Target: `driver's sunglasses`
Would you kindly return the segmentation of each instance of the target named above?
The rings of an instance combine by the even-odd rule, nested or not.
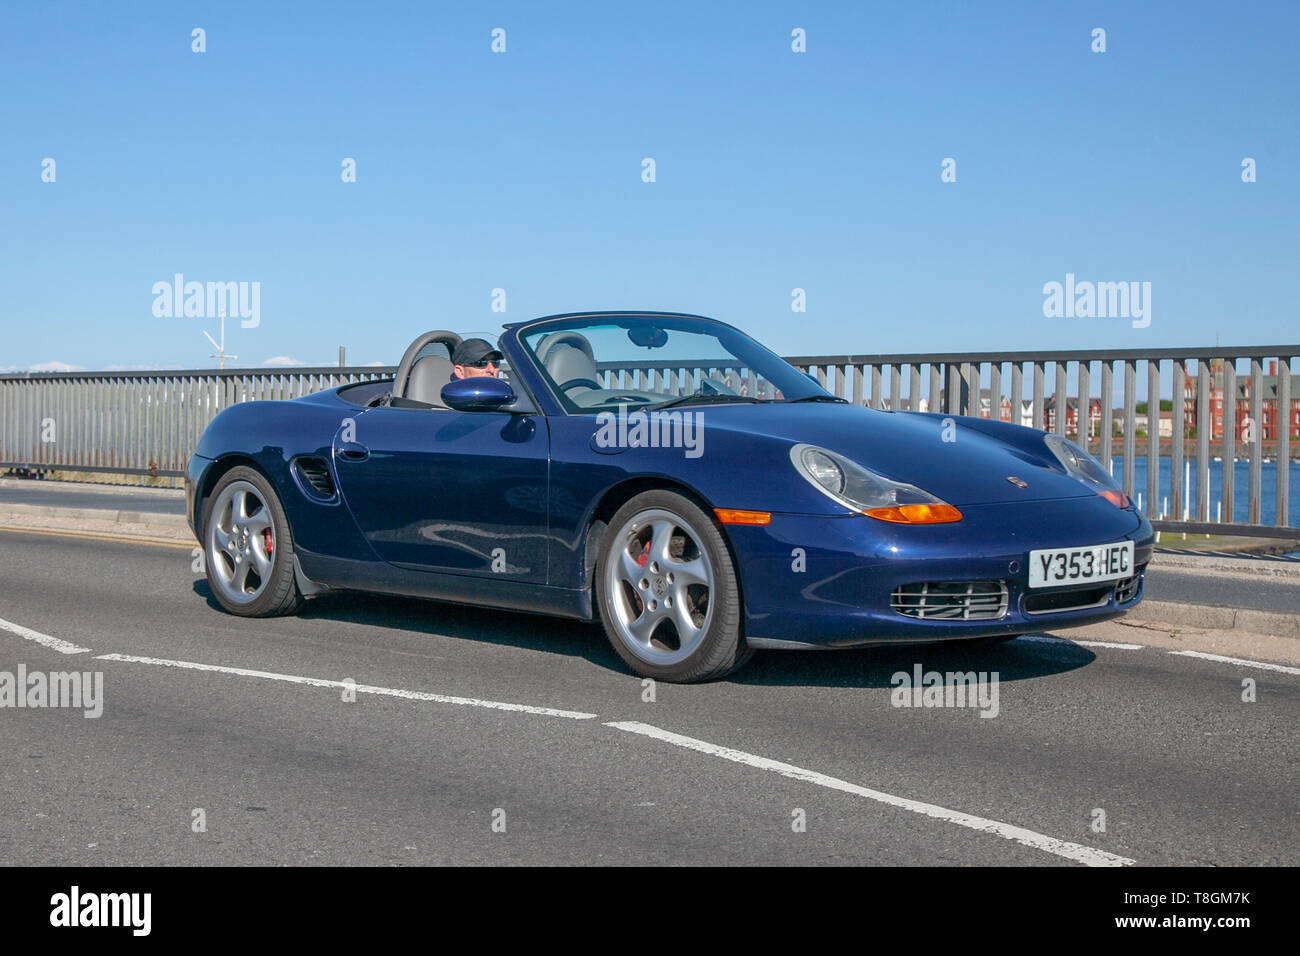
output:
[[[477,362],[469,363],[469,367],[480,369],[484,369],[490,367],[499,367],[497,360],[484,359]]]

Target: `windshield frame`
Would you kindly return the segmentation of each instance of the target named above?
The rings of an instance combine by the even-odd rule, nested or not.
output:
[[[755,356],[779,363],[789,370],[789,388],[781,388],[783,399],[727,404],[750,404],[765,405],[816,395],[832,396],[817,382],[744,332],[724,322],[698,315],[665,312],[617,311],[555,315],[507,326],[501,342],[508,354],[516,351],[527,367],[527,375],[534,392],[544,392],[547,413],[572,417],[593,416],[619,407],[614,405],[589,408],[578,406],[569,398],[561,394],[539,359],[523,338],[563,331],[577,331],[598,327],[616,326],[629,329],[643,323],[720,338],[729,351],[743,353],[736,355],[737,361],[752,365]],[[651,410],[656,403],[647,403],[636,407]],[[652,368],[659,363],[655,359],[643,363]],[[672,360],[664,360],[665,367],[673,367]],[[702,400],[697,407],[705,407],[708,403]],[[725,402],[728,396],[719,396]]]

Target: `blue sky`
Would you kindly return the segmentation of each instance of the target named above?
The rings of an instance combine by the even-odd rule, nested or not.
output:
[[[227,348],[246,366],[278,359],[332,365],[344,344],[351,364],[394,363],[414,335],[431,327],[482,332],[537,315],[597,308],[665,309],[709,314],[741,326],[782,354],[1130,347],[1273,344],[1298,340],[1293,292],[1300,255],[1297,5],[1289,3],[816,3],[526,4],[7,4],[0,16],[0,236],[0,367],[210,367],[215,318],[155,317],[153,285],[182,273],[187,280],[260,282],[260,324],[227,323]],[[1151,325],[1139,330],[1123,319],[1044,318],[1042,285],[1070,273],[1082,280],[1151,282]],[[1257,182],[1241,182],[1243,157],[1257,161]],[[791,52],[793,28],[806,30],[807,53]],[[356,183],[341,182],[342,159],[356,159]],[[807,312],[791,312],[793,288],[806,289]],[[955,159],[957,182],[940,182],[940,163]],[[1106,53],[1091,52],[1093,28],[1106,29]],[[191,52],[193,28],[206,30],[206,53]],[[506,289],[506,313],[491,311],[494,288]],[[490,51],[496,27],[506,29],[506,53]],[[656,182],[642,182],[642,158],[655,159]],[[55,182],[42,182],[43,159],[55,159]]]

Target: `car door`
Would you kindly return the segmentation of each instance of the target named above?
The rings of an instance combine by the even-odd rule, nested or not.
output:
[[[381,406],[366,410],[341,427],[333,440],[336,470],[343,496],[362,532],[379,556],[392,564],[412,569],[492,577],[544,585],[547,580],[548,430],[544,416]]]

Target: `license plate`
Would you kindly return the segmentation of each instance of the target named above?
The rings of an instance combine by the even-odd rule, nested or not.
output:
[[[1046,549],[1030,551],[1029,560],[1029,588],[1059,587],[1082,583],[1102,582],[1127,578],[1133,576],[1134,542],[1125,542],[1068,549]]]

